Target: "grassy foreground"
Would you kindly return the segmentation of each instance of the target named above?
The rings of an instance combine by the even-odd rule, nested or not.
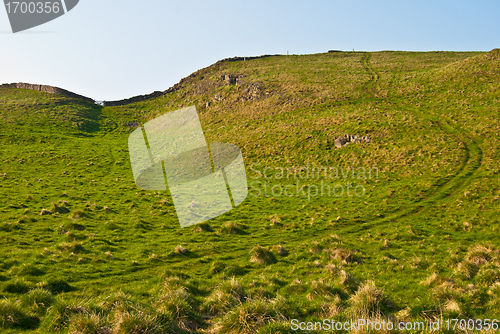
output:
[[[244,61],[218,63],[195,73],[177,91],[158,98],[121,107],[105,107],[57,95],[17,89],[0,88],[0,333],[298,333],[290,328],[292,319],[304,321],[367,319],[391,321],[431,321],[451,319],[500,319],[500,242],[499,236],[500,159],[500,50],[485,52],[343,52],[298,56],[280,56]],[[249,196],[239,207],[202,225],[181,230],[169,192],[140,191],[135,185],[128,158],[127,136],[140,124],[171,111],[195,104],[208,142],[234,143],[241,148],[247,169]],[[335,139],[345,134],[369,136],[370,140],[335,148]],[[442,334],[461,332],[441,329]]]

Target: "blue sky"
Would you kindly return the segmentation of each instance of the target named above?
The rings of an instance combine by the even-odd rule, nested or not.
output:
[[[267,54],[305,54],[326,52],[331,49],[367,51],[388,50],[427,51],[432,50],[474,51],[487,51],[500,46],[500,1],[423,0],[419,1],[366,0],[334,1],[292,1],[260,0],[252,1],[226,0],[200,1],[189,0],[181,1],[155,0],[140,1],[122,0],[80,0],[78,6],[60,18],[25,32],[12,34],[6,12],[0,7],[0,83],[13,82],[24,82],[54,85],[100,100],[113,100],[166,89],[184,77],[223,58]]]

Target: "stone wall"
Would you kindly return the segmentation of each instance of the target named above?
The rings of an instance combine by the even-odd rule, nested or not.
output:
[[[103,101],[103,105],[106,106],[121,106],[134,103],[143,101],[161,96],[166,94],[166,90],[165,92],[156,91],[150,94],[136,96],[126,99],[114,101]]]
[[[96,102],[93,99],[80,95],[74,93],[60,88],[51,86],[34,84],[22,83],[12,83],[10,84],[2,84],[0,87],[3,88],[12,88],[25,89],[44,92],[54,94],[58,94],[69,97],[74,98],[81,99],[92,103]]]
[[[258,59],[262,58],[266,58],[276,56],[281,56],[280,54],[276,54],[274,55],[265,55],[249,57],[238,57],[226,58],[219,61],[215,64],[226,62],[241,61]]]

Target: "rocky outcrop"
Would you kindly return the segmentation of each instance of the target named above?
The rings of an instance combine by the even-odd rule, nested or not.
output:
[[[176,91],[184,87],[187,82],[200,75],[204,69],[202,69],[180,80],[180,82],[164,91],[156,91],[150,94],[140,95],[125,99],[113,101],[96,101],[90,98],[76,94],[61,88],[51,86],[25,83],[20,83],[2,84],[0,88],[11,88],[26,89],[62,95],[68,97],[81,99],[92,103],[96,103],[103,106],[121,106],[156,98]],[[246,57],[238,57],[226,58],[216,62],[213,66],[227,62],[242,61],[251,60],[276,56],[281,56],[279,55],[260,55],[262,56]],[[243,76],[237,76],[225,75],[223,78],[228,85],[239,84],[240,80]],[[251,94],[255,95],[254,88]]]
[[[93,99],[80,95],[74,93],[61,88],[45,85],[34,84],[22,83],[12,83],[8,84],[1,84],[0,88],[11,88],[24,89],[44,92],[54,94],[58,94],[72,98],[82,99],[88,102],[94,103],[95,101]]]
[[[362,136],[345,134],[344,137],[340,137],[336,138],[334,136],[334,144],[336,148],[340,148],[346,145],[353,143],[360,143],[364,142],[365,143],[369,143],[371,140],[369,136]]]
[[[494,49],[487,53],[486,56],[489,59],[494,59],[499,60],[500,58],[500,49],[498,48],[496,49]]]

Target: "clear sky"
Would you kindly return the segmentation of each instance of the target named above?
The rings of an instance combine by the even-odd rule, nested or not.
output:
[[[295,1],[259,0],[250,1],[230,0],[188,0],[180,1],[158,0],[80,0],[79,4],[67,14],[46,24],[21,33],[12,34],[6,11],[0,7],[0,83],[25,82],[58,86],[98,100],[114,100],[167,89],[184,77],[223,58],[235,56],[251,56],[265,54],[305,54],[326,52],[331,49],[364,51],[393,50],[425,51],[434,50],[469,51],[487,51],[500,46],[500,0],[421,0],[417,1],[395,0]]]

